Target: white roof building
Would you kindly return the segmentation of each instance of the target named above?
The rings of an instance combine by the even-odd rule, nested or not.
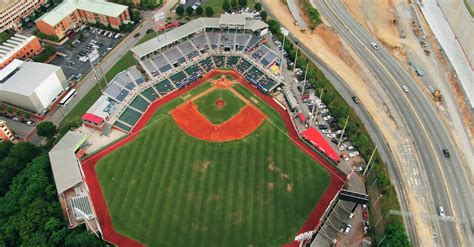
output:
[[[3,69],[0,72],[0,100],[19,107],[34,113],[41,113],[51,105],[68,86],[68,83],[62,69],[58,66],[34,62],[26,62],[15,59]]]
[[[82,174],[79,161],[75,153],[80,147],[86,139],[86,135],[82,133],[71,131],[69,131],[51,150],[49,153],[50,162],[58,194],[60,194],[82,182]]]

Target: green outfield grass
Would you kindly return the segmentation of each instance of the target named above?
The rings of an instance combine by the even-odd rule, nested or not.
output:
[[[273,124],[282,122],[278,115],[274,115],[274,110],[260,100],[257,105],[270,117],[256,131],[242,140],[222,143],[212,143],[196,139],[185,134],[176,124],[168,112],[183,102],[183,98],[179,97],[158,109],[152,120],[138,135],[136,139],[102,158],[95,168],[116,230],[149,246],[279,246],[293,239],[295,235],[329,185],[329,174],[308,156],[293,144],[287,135]],[[193,90],[203,92],[209,85],[205,83]],[[247,89],[238,87],[240,91],[253,95]],[[190,95],[199,94],[191,90]]]
[[[194,101],[194,102],[198,107],[199,112],[205,116],[211,123],[216,124],[221,124],[231,118],[239,112],[245,106],[245,102],[244,102],[228,89],[224,89],[218,88],[203,96]],[[222,100],[226,103],[221,107],[216,106],[216,100]]]

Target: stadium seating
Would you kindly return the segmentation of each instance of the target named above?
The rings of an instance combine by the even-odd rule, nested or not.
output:
[[[176,84],[176,83],[181,81],[182,80],[186,78],[186,74],[182,71],[180,71],[175,74],[174,74],[169,77],[172,82]]]
[[[203,72],[200,67],[196,64],[190,66],[186,68],[184,69],[186,70],[184,70],[187,75],[190,76],[198,74],[203,74]]]
[[[218,56],[214,56],[212,57],[214,60],[214,64],[215,62],[216,67],[225,67],[225,61],[226,57],[224,56],[219,55]]]
[[[159,82],[154,85],[154,86],[158,91],[161,95],[164,95],[170,92],[175,89],[175,88],[171,82],[167,79],[164,80]]]
[[[228,56],[227,63],[226,67],[231,68],[235,68],[237,65],[240,59],[240,56],[230,56],[229,58]]]
[[[155,92],[153,88],[149,87],[150,88],[145,89],[141,94],[150,101],[152,102],[158,98],[158,96],[156,92]]]
[[[122,123],[118,121],[117,120],[114,124],[114,126],[115,126],[126,131],[130,131],[131,129],[131,127]]]
[[[214,65],[211,57],[209,57],[205,59],[200,61],[199,63],[202,68],[207,72],[208,72],[214,68]]]
[[[130,126],[134,126],[137,121],[138,121],[142,114],[128,107],[126,107],[126,108],[121,115],[120,114],[119,120],[130,125]]]
[[[149,104],[149,102],[144,99],[139,95],[138,94],[130,104],[130,106],[131,106],[136,109],[142,111],[140,112],[144,112],[147,108]]]

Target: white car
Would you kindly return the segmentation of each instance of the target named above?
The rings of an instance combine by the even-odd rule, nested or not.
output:
[[[329,115],[323,118],[326,122],[327,121],[333,118],[331,115]]]
[[[348,154],[350,158],[354,157],[359,155],[359,152],[357,151],[353,152],[351,152]]]
[[[34,126],[36,123],[33,121],[30,120],[25,123],[30,126]]]
[[[376,50],[378,50],[378,45],[374,42],[372,42],[370,43],[372,47]]]
[[[353,146],[348,146],[347,149],[349,151],[355,150],[355,147]]]
[[[343,130],[338,130],[334,133],[338,134],[342,134]]]
[[[402,87],[405,92],[409,92],[409,90],[407,86],[405,85],[402,86]]]
[[[342,151],[348,146],[345,144],[341,144],[343,145],[340,145],[338,149],[341,151]]]
[[[319,111],[321,112],[319,113],[323,114],[329,112],[329,110],[327,109],[323,109]]]
[[[325,134],[329,134],[331,132],[327,129],[324,129],[320,131]]]
[[[351,229],[351,225],[349,224],[347,224],[344,229],[343,232],[345,235],[348,235]]]
[[[446,216],[444,210],[444,209],[441,205],[438,209],[439,214],[441,217],[445,217]]]

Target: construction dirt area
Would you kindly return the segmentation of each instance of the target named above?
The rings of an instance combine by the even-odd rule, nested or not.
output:
[[[327,26],[323,16],[323,24],[319,25],[317,29],[312,32],[301,32],[294,23],[294,19],[287,7],[282,1],[268,0],[262,0],[269,13],[279,13],[275,16],[282,26],[287,29],[302,43],[332,68],[344,81],[358,98],[374,120],[394,154],[394,158],[401,168],[400,172],[402,177],[414,177],[419,171],[413,168],[412,162],[416,162],[415,153],[415,148],[410,140],[409,132],[405,128],[402,120],[393,106],[385,103],[385,99],[389,98],[365,65],[359,59],[348,45],[338,37],[331,27]],[[418,178],[405,184],[409,207],[414,212],[430,212],[426,203],[430,200],[419,195],[426,194],[417,186],[422,183]],[[385,23],[380,26],[373,27],[382,38],[383,42],[399,51],[399,56],[403,57],[401,46],[397,36],[396,25],[391,24],[391,16],[377,16]],[[431,222],[418,218],[414,219],[421,246],[430,246],[434,245]],[[384,1],[367,1],[367,3],[386,5],[388,9],[391,5],[379,3]],[[359,18],[364,18],[364,11],[359,11]],[[379,10],[375,11],[366,10],[366,11],[387,14]],[[391,29],[383,30],[384,25],[389,25]],[[361,0],[355,0],[352,2],[361,2]]]

